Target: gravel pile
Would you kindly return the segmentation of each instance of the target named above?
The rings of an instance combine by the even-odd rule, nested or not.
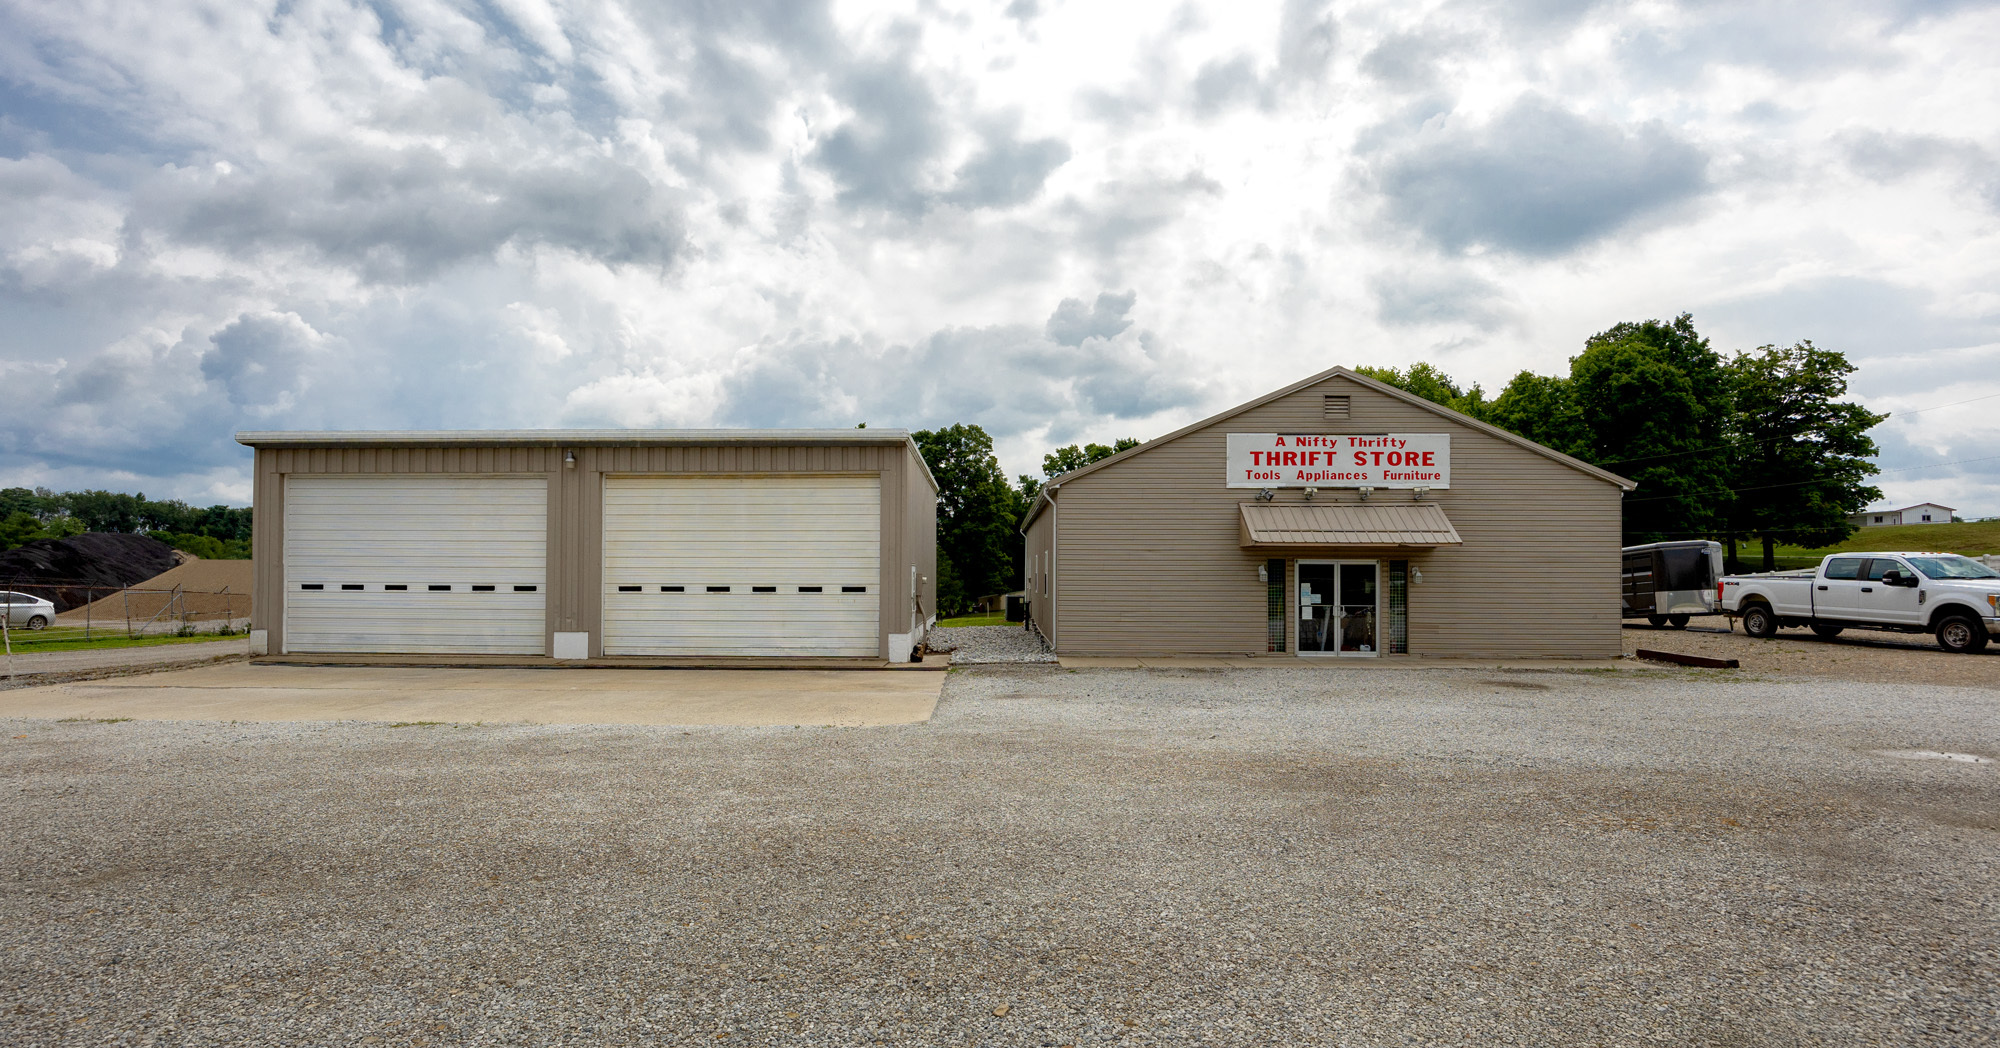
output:
[[[935,628],[930,635],[930,644],[934,650],[951,649],[953,665],[1001,664],[1006,663],[1053,663],[1058,660],[1039,635],[1016,624],[972,627]]]
[[[825,1045],[1991,1044],[1999,1033],[2000,765],[1880,757],[1878,749],[2000,754],[2000,710],[1989,691],[1660,673],[1096,671],[986,666],[952,673],[932,724],[880,729],[704,729],[10,722],[0,727],[0,1044],[651,1045],[661,1043]]]

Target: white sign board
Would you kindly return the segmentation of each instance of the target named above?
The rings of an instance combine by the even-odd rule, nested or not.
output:
[[[1370,435],[1260,434],[1228,433],[1227,438],[1227,487],[1239,488],[1323,487],[1328,488],[1417,488],[1446,489],[1450,487],[1450,434],[1384,434]]]

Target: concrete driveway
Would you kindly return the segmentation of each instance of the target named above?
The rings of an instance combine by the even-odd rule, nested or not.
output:
[[[258,665],[237,663],[114,679],[26,688],[0,693],[0,717],[190,721],[297,722],[332,721],[642,725],[826,726],[853,727],[922,723],[932,717],[946,674],[895,670],[744,670],[472,669]]]

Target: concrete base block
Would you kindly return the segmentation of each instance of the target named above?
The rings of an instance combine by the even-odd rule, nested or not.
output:
[[[553,644],[552,657],[561,660],[580,660],[589,658],[589,632],[555,632],[553,636]]]

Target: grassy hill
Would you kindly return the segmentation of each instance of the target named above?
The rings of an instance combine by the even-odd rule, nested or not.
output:
[[[1832,553],[1848,551],[1901,551],[1952,552],[1975,556],[2000,553],[2000,520],[1961,523],[1941,523],[1870,527],[1862,528],[1841,545],[1811,550],[1782,545],[1777,547],[1777,555],[1782,558],[1819,558]],[[1755,555],[1746,549],[1746,555]]]

